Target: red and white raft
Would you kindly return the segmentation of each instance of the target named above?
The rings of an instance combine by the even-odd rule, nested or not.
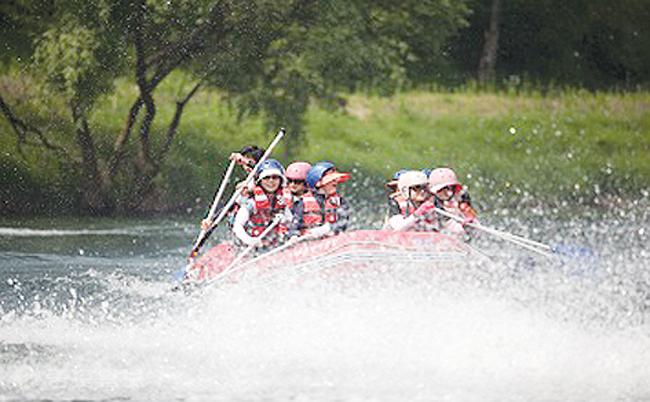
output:
[[[336,236],[313,240],[305,240],[292,244],[286,244],[264,254],[252,257],[238,258],[238,250],[229,242],[222,243],[208,250],[186,269],[186,282],[198,284],[207,283],[240,281],[246,275],[260,276],[274,274],[285,271],[309,273],[324,276],[343,274],[368,269],[406,264],[425,270],[449,269],[465,264],[471,253],[470,248],[462,241],[454,237],[432,232],[385,231],[377,230],[358,230],[346,232]]]

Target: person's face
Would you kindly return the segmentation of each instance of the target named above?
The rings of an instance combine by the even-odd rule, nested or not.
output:
[[[303,180],[299,180],[289,179],[288,182],[289,189],[291,193],[296,195],[300,195],[304,192],[305,186],[305,181]]]
[[[419,186],[414,186],[410,188],[410,197],[412,201],[417,202],[421,202],[425,201],[428,195],[428,187],[425,185],[417,185]]]
[[[280,176],[267,176],[261,179],[261,187],[268,193],[272,193],[278,190],[279,186],[280,186],[281,180]]]
[[[436,192],[435,194],[440,200],[447,201],[451,199],[455,193],[457,189],[457,186],[446,186]]]
[[[321,193],[327,195],[325,196],[330,196],[336,193],[337,189],[337,184],[336,182],[333,182],[326,184],[321,187],[320,190]]]

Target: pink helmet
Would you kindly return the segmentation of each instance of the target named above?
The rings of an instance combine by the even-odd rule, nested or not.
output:
[[[435,168],[431,173],[429,177],[429,186],[430,192],[435,193],[441,189],[448,186],[455,186],[459,188],[461,186],[454,171],[448,168]]]
[[[311,168],[310,164],[306,162],[294,162],[287,167],[285,174],[285,178],[292,180],[305,180],[308,172]]]

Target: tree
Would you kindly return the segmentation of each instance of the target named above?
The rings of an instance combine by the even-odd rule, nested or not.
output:
[[[241,116],[263,112],[270,130],[285,125],[293,135],[289,150],[300,145],[304,114],[312,98],[327,106],[336,106],[341,94],[357,91],[376,91],[388,95],[404,84],[407,67],[434,60],[438,45],[462,23],[466,10],[462,3],[439,0],[414,1],[281,0],[272,2],[257,0],[180,0],[171,2],[163,0],[54,0],[48,10],[47,27],[28,34],[37,37],[34,54],[34,73],[46,82],[52,97],[60,97],[74,126],[77,150],[70,153],[82,174],[84,193],[83,205],[89,213],[102,214],[114,211],[137,212],[155,208],[157,195],[155,180],[173,143],[186,105],[202,86],[210,86],[224,90],[239,107]],[[106,152],[104,143],[100,152],[87,118],[100,96],[111,91],[115,78],[131,75],[138,89],[138,97],[131,106],[124,129],[116,139],[112,152]],[[162,134],[154,132],[152,127],[157,115],[154,94],[159,85],[179,68],[195,76],[195,85],[177,101],[176,113]],[[129,200],[116,200],[117,186],[128,186]],[[5,100],[3,110],[6,118],[20,121]],[[135,156],[126,152],[136,131],[138,141]],[[154,149],[153,135],[163,136]],[[63,147],[53,144],[49,149],[55,152]]]
[[[493,81],[495,77],[495,73],[498,50],[499,27],[501,10],[501,0],[492,0],[489,28],[485,33],[485,37],[482,54],[478,64],[477,77],[480,84],[485,85]]]
[[[495,78],[497,83],[508,80],[509,76],[518,76],[535,84],[583,87],[594,89],[605,89],[618,88],[630,89],[649,84],[650,77],[650,0],[626,0],[615,2],[600,0],[581,0],[568,2],[559,0],[511,0],[499,3],[495,0],[470,0],[468,5],[473,12],[469,19],[469,26],[463,29],[450,41],[453,57],[466,73],[482,82],[486,76],[488,61],[495,63]],[[500,10],[495,18],[495,6]]]

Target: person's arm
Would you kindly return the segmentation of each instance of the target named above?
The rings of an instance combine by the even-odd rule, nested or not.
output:
[[[249,246],[257,246],[262,244],[261,239],[259,238],[250,236],[245,230],[245,226],[249,219],[250,215],[249,205],[245,202],[238,210],[233,223],[233,232],[237,238],[245,244]]]
[[[388,229],[396,230],[397,231],[408,230],[412,229],[416,222],[416,218],[413,214],[408,217],[404,217],[401,213],[393,216],[388,220]]]
[[[338,234],[343,231],[347,230],[350,220],[350,209],[348,203],[344,197],[340,197],[341,205],[337,209],[337,220],[332,224],[330,224],[332,232],[335,234]]]
[[[289,232],[289,237],[296,236],[300,236],[302,232],[303,227],[304,209],[304,203],[302,199],[300,199],[293,210],[293,214]]]
[[[389,196],[389,216],[391,217],[396,215],[400,215],[402,214],[401,209],[397,201],[393,198]]]

